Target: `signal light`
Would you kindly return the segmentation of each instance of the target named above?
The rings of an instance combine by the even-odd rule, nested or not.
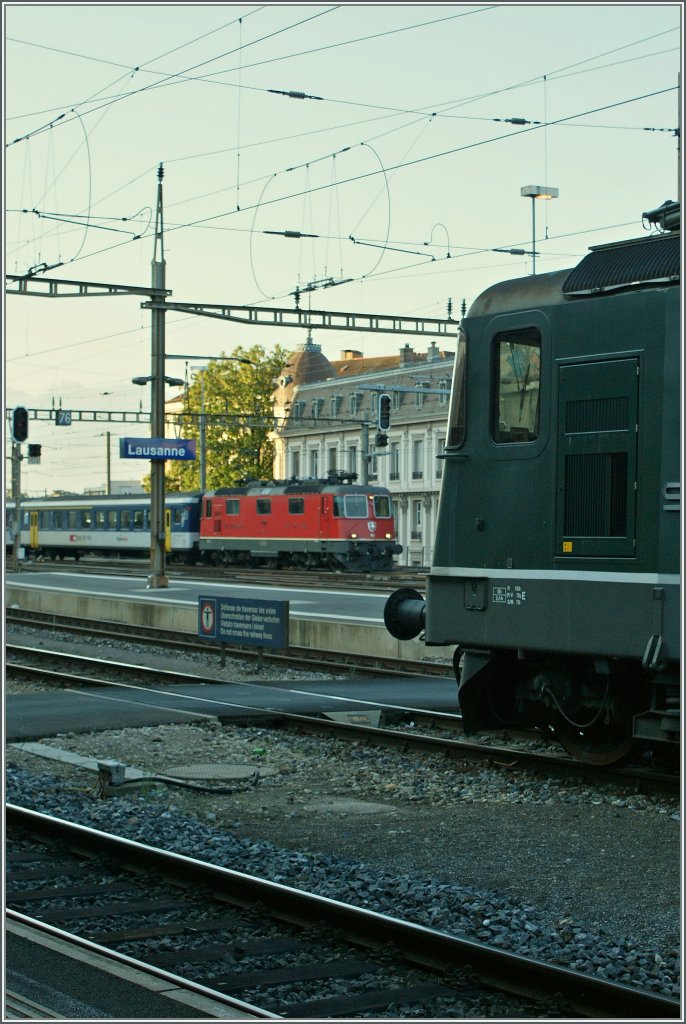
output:
[[[26,441],[28,434],[28,429],[29,417],[28,410],[24,407],[15,407],[12,416],[12,438],[14,442],[19,443]]]
[[[384,447],[388,445],[388,438],[386,434],[382,432],[378,432],[376,435],[375,442],[375,447]]]
[[[388,394],[381,394],[379,400],[379,412],[378,425],[380,430],[383,431],[388,429],[390,425],[391,399]]]
[[[41,454],[41,444],[28,444],[28,458],[40,458]]]

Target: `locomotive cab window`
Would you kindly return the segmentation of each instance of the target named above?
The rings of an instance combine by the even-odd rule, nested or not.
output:
[[[540,365],[541,343],[539,332],[534,329],[497,334],[493,341],[492,362],[493,395],[491,422],[491,437],[498,444],[524,443],[534,441],[539,437],[540,409]]]
[[[373,498],[375,517],[378,518],[391,518],[391,504],[390,497],[385,495],[378,495]]]
[[[353,495],[335,495],[333,512],[334,516],[359,519],[367,517],[367,499],[365,495],[361,494]]]
[[[448,417],[448,430],[446,440],[446,447],[453,448],[459,447],[463,444],[465,437],[466,368],[467,348],[467,338],[464,329],[460,327],[458,333],[457,348],[454,366],[451,396]]]

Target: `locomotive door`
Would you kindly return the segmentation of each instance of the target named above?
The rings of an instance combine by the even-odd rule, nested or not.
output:
[[[604,361],[559,365],[558,448],[557,485],[558,495],[556,556],[561,557],[632,557],[635,553],[639,363],[637,358],[617,358]]]
[[[171,552],[172,548],[171,523],[171,509],[165,509],[165,552]]]
[[[36,511],[31,511],[29,515],[29,546],[31,549],[35,549],[39,547],[38,527],[38,516],[40,514]]]

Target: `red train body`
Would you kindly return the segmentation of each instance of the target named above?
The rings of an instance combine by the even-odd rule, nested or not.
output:
[[[393,557],[403,550],[397,542],[390,494],[385,488],[356,485],[352,475],[333,474],[326,480],[253,481],[243,486],[221,489],[203,494],[200,521],[199,548],[202,559],[215,564],[238,565],[267,565],[277,567],[337,568],[352,571],[384,570],[393,566]]]

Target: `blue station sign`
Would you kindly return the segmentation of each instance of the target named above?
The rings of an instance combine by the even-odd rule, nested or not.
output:
[[[136,458],[154,460],[178,460],[191,461],[196,459],[196,441],[192,439],[178,439],[174,440],[162,438],[131,438],[125,437],[120,439],[120,458]]]

